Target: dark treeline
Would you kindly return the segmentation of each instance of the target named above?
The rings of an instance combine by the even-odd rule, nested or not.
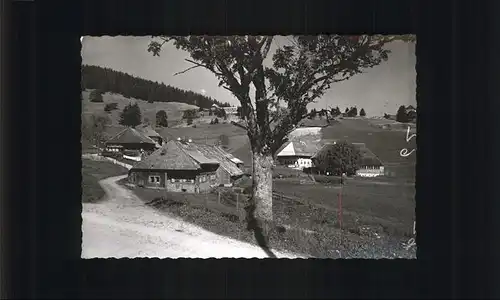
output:
[[[126,97],[140,99],[150,102],[179,102],[198,106],[204,108],[209,108],[214,104],[221,106],[229,106],[229,103],[221,103],[214,99],[191,91],[182,90],[165,84],[143,79],[121,72],[110,69],[97,66],[82,65],[82,89],[97,89],[103,92],[110,92],[120,94]]]

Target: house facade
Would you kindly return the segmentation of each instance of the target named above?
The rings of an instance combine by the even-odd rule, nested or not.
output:
[[[314,137],[302,137],[286,142],[282,147],[278,149],[275,159],[277,164],[300,170],[311,168],[313,165],[311,157],[322,147],[322,145],[326,142],[313,136]]]
[[[225,155],[225,151],[215,146],[197,144],[187,141],[171,140],[144,160],[134,166],[129,172],[128,179],[130,183],[143,187],[164,189],[175,192],[204,193],[209,191],[214,187],[222,184],[227,185],[231,185],[233,181],[242,176],[243,172],[232,162]]]

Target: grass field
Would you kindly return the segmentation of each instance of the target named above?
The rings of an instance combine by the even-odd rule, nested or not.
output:
[[[192,109],[198,109],[198,107],[196,106],[183,103],[173,102],[159,102],[149,103],[146,101],[138,99],[128,98],[118,94],[107,93],[103,94],[103,103],[98,103],[90,102],[89,99],[90,90],[82,91],[82,114],[84,115],[100,114],[109,116],[113,125],[118,125],[119,115],[123,108],[130,103],[138,103],[143,117],[149,119],[154,124],[156,117],[156,113],[160,110],[165,110],[167,114],[169,125],[172,126],[179,122],[182,118],[183,110]],[[108,114],[104,110],[105,105],[109,103],[117,103],[117,109]]]
[[[410,150],[416,148],[416,138],[411,139],[408,143],[406,140],[406,132],[400,131],[394,131],[381,129],[370,125],[368,120],[358,119],[352,120],[343,120],[338,124],[331,126],[322,129],[322,137],[325,139],[344,139],[350,142],[356,142],[365,143],[370,150],[381,159],[384,164],[391,163],[400,163],[404,164],[409,163],[414,163],[416,160],[416,155],[411,155],[408,157],[401,157],[400,154],[401,149],[406,148]]]
[[[342,227],[355,232],[360,230],[360,227],[366,227],[378,234],[386,234],[396,237],[410,237],[412,232],[415,209],[414,195],[415,190],[413,185],[405,184],[389,184],[385,182],[373,182],[365,181],[349,180],[342,188]],[[282,180],[276,179],[273,183],[273,191],[290,198],[296,199],[304,204],[305,213],[310,216],[295,217],[304,223],[309,222],[308,227],[313,226],[315,222],[325,222],[337,227],[339,223],[339,199],[340,189],[339,185],[305,184],[287,179]],[[309,211],[315,209],[315,212]]]
[[[337,211],[330,199],[326,199],[313,205],[304,205],[299,202],[275,197],[273,204],[274,221],[271,225],[270,245],[276,249],[292,251],[309,256],[327,258],[350,257],[378,258],[387,257],[394,257],[415,258],[415,250],[404,250],[401,242],[408,240],[404,233],[398,232],[399,226],[404,227],[395,220],[389,220],[377,217],[378,210],[387,208],[380,199],[374,204],[370,206],[374,211],[367,214],[366,206],[358,207],[354,201],[349,201],[348,207],[352,210],[344,212],[342,231],[339,227]],[[252,233],[247,230],[242,208],[247,202],[247,196],[238,194],[238,211],[236,207],[235,194],[227,191],[231,189],[220,188],[225,191],[220,197],[216,193],[206,194],[173,193],[162,190],[129,187],[139,198],[159,210],[171,214],[216,233],[255,244],[255,238]]]
[[[103,179],[108,177],[122,175],[127,174],[128,170],[125,168],[114,164],[110,162],[102,161],[95,161],[88,159],[82,159],[82,202],[88,203],[92,203],[97,202],[102,199],[105,194],[104,190],[101,187],[98,182]]]

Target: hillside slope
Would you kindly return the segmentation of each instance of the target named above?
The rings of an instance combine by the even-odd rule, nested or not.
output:
[[[368,148],[376,155],[380,158],[388,170],[395,173],[399,177],[405,177],[414,178],[415,174],[416,158],[416,152],[407,157],[402,157],[400,154],[401,149],[406,148],[410,151],[416,148],[416,139],[414,138],[406,142],[406,131],[384,129],[371,125],[370,119],[344,119],[333,125],[326,127],[320,129],[319,135],[322,139],[345,140],[352,142],[365,143]],[[246,136],[240,140],[240,147],[231,149],[231,153],[244,161],[247,166],[251,166],[251,152],[248,138]],[[305,128],[300,130],[307,131]]]
[[[140,99],[151,102],[177,102],[195,105],[205,108],[211,107],[214,103],[220,106],[229,105],[228,103],[223,104],[214,99],[196,92],[184,90],[157,82],[136,77],[129,74],[98,66],[86,65],[82,65],[82,73],[81,86],[82,90],[91,89],[98,89],[104,92],[108,92],[122,95],[127,98],[131,98]]]
[[[112,121],[111,125],[118,125],[119,116],[124,107],[130,103],[138,103],[142,114],[143,122],[147,117],[153,124],[156,119],[156,113],[161,110],[165,110],[169,121],[169,126],[172,126],[179,122],[182,118],[183,111],[190,109],[198,109],[198,106],[176,102],[159,102],[149,103],[143,100],[125,97],[119,94],[107,93],[103,94],[103,103],[98,103],[90,102],[89,99],[90,90],[86,90],[82,92],[82,116],[95,114],[100,115],[108,115]],[[104,106],[109,103],[117,103],[118,109],[113,111],[109,114],[104,111]]]

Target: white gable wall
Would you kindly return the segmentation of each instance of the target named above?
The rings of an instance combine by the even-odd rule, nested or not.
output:
[[[277,154],[278,158],[280,156],[294,156],[296,155],[294,147],[292,142],[288,142],[290,143],[285,147],[283,148],[281,152]]]

